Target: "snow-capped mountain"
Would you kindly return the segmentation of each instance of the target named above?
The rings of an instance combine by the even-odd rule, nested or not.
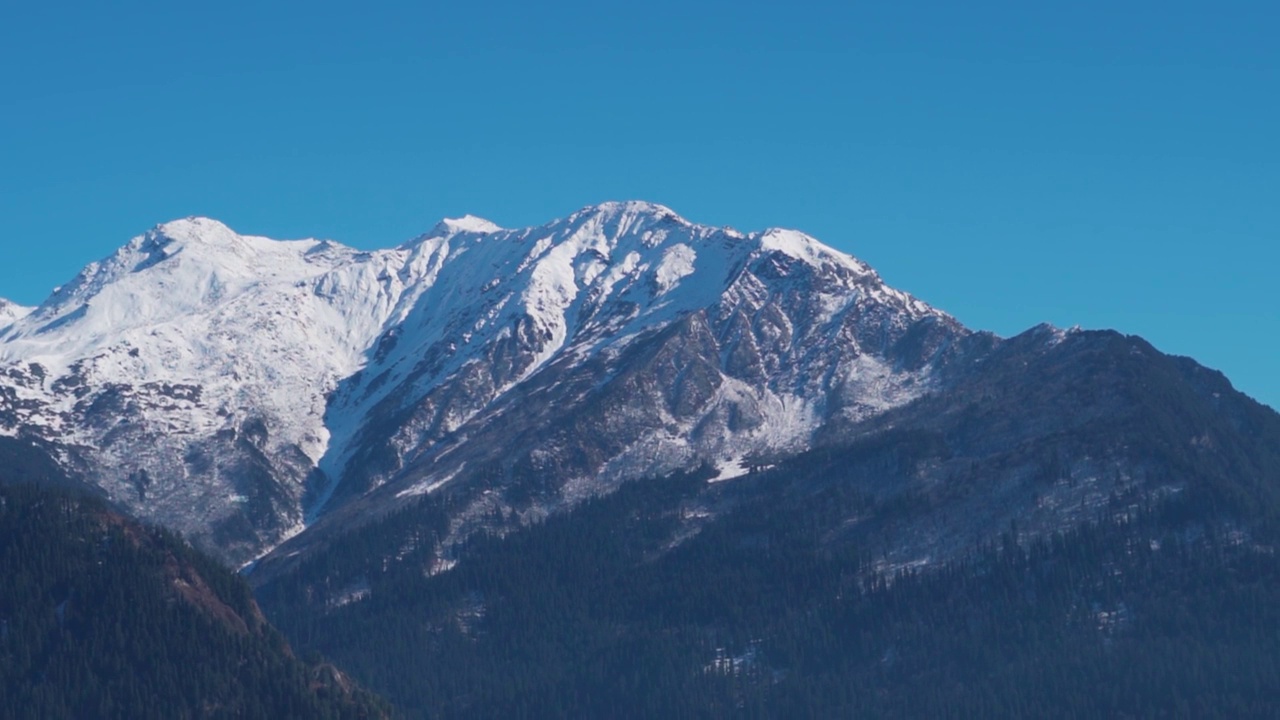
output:
[[[499,518],[519,523],[614,488],[621,482],[708,463],[726,479],[767,458],[802,450],[825,423],[866,418],[925,394],[966,330],[947,315],[885,285],[869,267],[798,232],[775,229],[749,234],[688,223],[664,207],[642,203],[612,203],[590,208],[540,228],[503,231],[487,226],[442,226],[416,244],[441,258],[440,280],[419,298],[419,307],[378,342],[368,367],[341,385],[329,406],[329,425],[339,440],[321,465],[329,478],[338,478],[337,501],[359,500],[360,513],[379,512],[408,497],[447,488],[459,509],[445,544]]]
[[[214,220],[188,219],[162,225],[87,268],[34,311],[0,334],[0,361],[7,366],[4,399],[0,399],[0,432],[36,435],[63,445],[66,463],[80,468],[114,497],[149,519],[162,521],[237,556],[272,543],[300,526],[302,493],[307,478],[329,445],[323,418],[326,394],[363,364],[363,351],[398,309],[406,289],[417,285],[409,250],[364,253],[323,241],[282,242],[238,235]]]
[[[885,285],[869,267],[798,232],[774,229],[750,234],[689,223],[662,206],[631,202],[596,205],[541,227],[507,230],[475,217],[442,221],[429,233],[395,249],[363,253],[326,240],[279,241],[239,235],[216,221],[196,217],[161,225],[87,268],[37,308],[0,323],[0,434],[36,436],[59,446],[63,461],[142,516],[176,527],[235,560],[248,559],[334,512],[380,511],[416,495],[448,490],[459,502],[451,533],[460,538],[485,517],[520,522],[606,491],[625,480],[707,463],[729,478],[747,464],[804,449],[824,424],[868,418],[927,393],[968,331],[942,312]]]

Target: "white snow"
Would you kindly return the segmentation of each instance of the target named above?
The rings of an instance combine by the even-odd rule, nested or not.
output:
[[[679,283],[681,279],[694,273],[697,254],[695,250],[686,244],[676,244],[665,250],[655,272],[655,277],[659,295],[665,294]]]

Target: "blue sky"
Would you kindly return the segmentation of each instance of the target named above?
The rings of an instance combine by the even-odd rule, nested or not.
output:
[[[667,204],[691,220],[752,230],[775,225],[800,228],[873,264],[888,281],[952,313],[971,326],[1011,335],[1039,322],[1122,330],[1225,371],[1242,390],[1280,408],[1280,291],[1280,4],[1272,2],[833,2],[451,3],[143,3],[11,2],[0,5],[0,295],[33,305],[86,264],[161,221],[193,214],[215,216],[240,231],[279,237],[321,236],[364,247],[391,246],[426,230],[440,217],[473,213],[507,226],[538,224],[606,199],[645,199]]]

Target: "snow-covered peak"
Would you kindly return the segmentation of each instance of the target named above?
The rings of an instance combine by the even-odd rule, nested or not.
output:
[[[252,274],[272,269],[260,267],[263,261],[280,259],[285,256],[292,258],[328,251],[330,258],[335,252],[341,255],[353,255],[357,251],[329,240],[321,241],[313,239],[291,240],[277,240],[265,237],[239,234],[220,221],[211,218],[194,216],[161,224],[141,236],[135,238],[115,255],[126,256],[126,262],[132,260],[131,255],[142,252],[150,262],[133,270],[144,269],[161,260],[186,252],[208,264],[221,266],[226,271],[247,271]]]
[[[624,216],[649,216],[661,219],[673,219],[685,224],[689,223],[670,208],[661,204],[637,200],[630,200],[626,201],[608,201],[582,208],[574,215],[591,215],[596,214],[612,218]]]
[[[664,223],[696,227],[668,207],[655,203],[644,201],[632,200],[630,201],[609,201],[584,207],[563,220],[554,221],[548,227],[564,224],[574,225],[593,224],[609,229],[615,234],[640,231]]]
[[[91,263],[35,310],[0,332],[0,377],[18,377],[17,395],[0,394],[0,435],[30,431],[74,445],[90,459],[99,483],[115,498],[140,504],[150,516],[206,539],[218,523],[245,524],[235,519],[251,499],[270,497],[280,514],[257,528],[259,539],[237,536],[251,551],[297,529],[303,483],[328,446],[329,433],[323,421],[326,398],[338,383],[361,369],[371,344],[402,317],[401,302],[424,284],[406,249],[362,252],[326,240],[279,241],[238,233],[208,218],[189,218],[160,225],[132,240],[104,259]],[[243,462],[257,462],[266,485],[253,488]]]
[[[572,228],[574,232],[561,235],[570,238],[580,236],[584,227],[597,236],[620,239],[629,236],[645,237],[649,246],[664,245],[666,240],[679,237],[691,242],[696,250],[706,243],[720,248],[715,253],[739,243],[735,250],[741,252],[779,252],[818,268],[828,264],[844,268],[860,276],[878,277],[872,268],[846,253],[839,251],[800,231],[781,228],[770,228],[762,231],[744,234],[729,228],[722,228],[690,222],[665,205],[645,201],[631,200],[627,201],[610,201],[586,207],[561,220],[553,221],[544,229]],[[523,233],[536,233],[543,229],[531,228]]]
[[[886,287],[868,266],[795,230],[768,230],[745,235],[729,229],[691,223],[658,203],[627,201],[596,204],[542,226],[474,233],[436,230],[403,247],[423,280],[403,320],[380,346],[368,368],[344,389],[330,413],[336,445],[354,447],[361,420],[377,406],[396,407],[428,394],[480,358],[503,357],[500,373],[487,379],[492,397],[472,387],[467,394],[481,407],[554,363],[576,365],[603,354],[616,353],[629,342],[692,315],[706,312],[717,318],[756,311],[772,303],[785,303],[804,328],[770,315],[759,322],[780,327],[770,341],[789,346],[782,338],[799,332],[833,335],[855,321],[842,319],[873,313],[877,329],[867,337],[881,338],[926,316],[946,316],[904,293]],[[326,458],[325,473],[340,478],[351,456],[340,450]],[[441,427],[456,427],[478,408],[454,412]]]
[[[822,295],[819,318],[844,312],[855,297],[869,296],[901,308],[910,318],[942,313],[885,286],[867,265],[796,230],[772,229],[748,234],[689,222],[664,205],[641,201],[610,201],[591,206],[543,226],[509,230],[473,215],[443,220],[434,231],[396,249],[364,253],[328,240],[281,241],[237,233],[216,219],[190,217],[158,225],[101,261],[92,263],[33,312],[21,308],[0,316],[0,329],[7,325],[0,360],[38,359],[57,371],[114,347],[111,356],[130,358],[108,374],[124,379],[143,371],[185,382],[244,359],[239,348],[261,346],[255,327],[279,326],[270,345],[322,348],[330,362],[323,385],[362,366],[372,343],[393,330],[399,341],[380,350],[395,376],[413,371],[413,361],[435,347],[450,358],[433,366],[422,382],[438,381],[469,360],[468,349],[499,341],[522,322],[531,321],[540,348],[523,378],[572,345],[588,355],[611,342],[720,304],[727,292],[738,298],[758,296],[759,272],[777,278],[794,275],[795,267],[771,258],[783,254],[817,270],[793,277],[822,279],[806,291]]]
[[[799,231],[777,228],[746,234],[730,229],[690,222],[665,205],[645,201],[607,201],[582,208],[568,216],[540,226],[506,230],[492,222],[473,215],[441,220],[430,232],[401,247],[422,254],[443,252],[452,259],[461,249],[459,245],[449,246],[447,241],[460,235],[494,236],[500,241],[486,253],[486,267],[492,269],[516,265],[525,270],[545,255],[565,260],[589,253],[593,259],[587,264],[630,262],[633,257],[646,267],[671,266],[659,258],[649,259],[650,255],[678,257],[712,255],[733,264],[751,254],[781,253],[817,268],[828,266],[839,267],[861,277],[879,279],[868,265]],[[484,277],[482,283],[496,278]]]
[[[206,218],[186,218],[157,226],[102,260],[90,264],[34,311],[11,324],[0,342],[0,364],[37,361],[55,377],[78,372],[99,383],[130,383],[142,380],[202,384],[207,398],[231,410],[246,395],[274,396],[271,404],[285,416],[321,413],[323,395],[339,378],[357,370],[368,347],[397,309],[405,289],[418,283],[413,270],[404,266],[404,251],[360,252],[330,241],[302,240],[284,241],[239,234],[217,221]],[[319,455],[324,436],[310,427],[303,451]]]
[[[33,308],[22,306],[0,297],[0,329],[2,329],[26,316],[32,312]]]
[[[448,236],[462,233],[487,234],[502,231],[502,227],[488,220],[471,214],[467,214],[459,218],[446,218],[441,220],[428,236]]]
[[[223,223],[212,218],[192,216],[157,225],[148,235],[155,237],[162,237],[185,243],[203,243],[213,245],[225,245],[234,244],[240,236]]]
[[[847,254],[836,250],[806,234],[795,230],[772,228],[754,235],[762,250],[779,252],[817,267],[832,263],[846,268],[862,275],[875,275],[874,271],[866,264]]]
[[[314,240],[282,241],[240,235],[216,220],[192,217],[163,224],[135,238],[109,256],[86,266],[71,282],[60,288],[42,305],[14,327],[9,340],[20,340],[46,336],[42,342],[61,355],[82,351],[87,353],[110,337],[120,337],[125,330],[149,328],[175,322],[233,302],[248,292],[279,285],[288,286],[346,264],[356,252],[338,245],[326,253],[311,253],[320,243]],[[3,348],[0,355],[12,354],[14,348]]]

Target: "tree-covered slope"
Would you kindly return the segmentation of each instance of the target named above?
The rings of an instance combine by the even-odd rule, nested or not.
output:
[[[63,489],[22,483],[0,485],[0,702],[5,718],[361,718],[385,716],[384,707],[330,665],[301,662],[262,616],[245,582],[167,531],[144,527],[106,507],[101,501]],[[0,468],[0,475],[11,477],[16,467],[41,468],[37,449],[7,440],[2,449],[12,464]]]
[[[960,558],[927,570],[877,574],[878,557],[848,545],[826,546],[816,526],[779,501],[787,481],[761,477],[766,491],[677,545],[677,530],[701,479],[690,477],[631,487],[515,536],[479,543],[453,571],[430,578],[403,568],[384,573],[369,564],[364,599],[335,607],[310,607],[303,599],[324,582],[325,569],[314,564],[263,592],[292,638],[331,655],[413,717],[1224,717],[1275,717],[1280,705],[1280,559],[1238,526],[1181,499],[1164,500],[1116,521],[1108,512],[1070,532],[1019,544],[1010,528]]]

